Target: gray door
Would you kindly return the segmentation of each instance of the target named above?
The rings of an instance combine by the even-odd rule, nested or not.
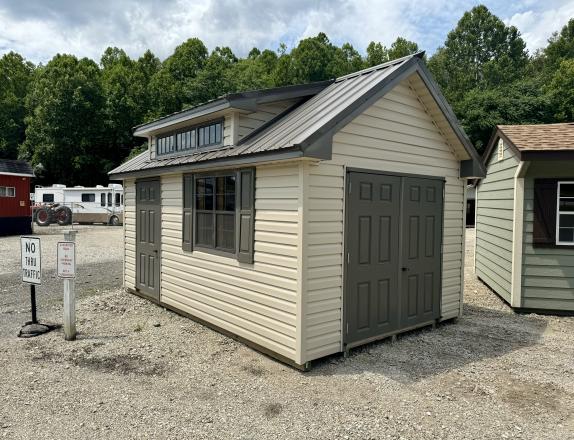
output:
[[[402,216],[402,229],[401,298],[401,328],[411,327],[437,319],[440,315],[441,263],[443,204],[443,181],[430,179],[407,177],[403,179]]]
[[[346,326],[345,344],[352,344],[390,334],[438,318],[440,313],[440,275],[441,263],[440,252],[442,232],[442,181],[435,179],[420,179],[416,177],[355,172],[349,172],[348,177],[346,238],[347,248],[347,262],[345,298],[344,302]]]
[[[136,271],[136,288],[139,292],[152,299],[159,301],[159,280],[160,266],[159,262],[160,230],[160,184],[159,180],[143,180],[136,182],[136,192],[137,196],[136,205],[136,254],[137,258]]]

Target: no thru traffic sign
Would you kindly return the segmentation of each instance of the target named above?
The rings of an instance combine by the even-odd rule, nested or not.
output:
[[[41,285],[41,254],[40,237],[31,237],[21,236],[21,255],[22,277],[22,282],[32,284]]]

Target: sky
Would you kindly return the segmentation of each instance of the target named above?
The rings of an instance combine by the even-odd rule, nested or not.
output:
[[[283,41],[291,49],[302,38],[313,36],[323,30],[334,44],[349,42],[363,54],[370,41],[379,41],[388,46],[400,35],[415,42],[430,55],[443,44],[448,32],[455,27],[463,13],[479,3],[465,0],[229,0],[0,0],[0,54],[15,50],[34,63],[46,63],[57,53],[71,53],[79,57],[88,57],[98,61],[107,46],[122,47],[131,57],[139,57],[147,48],[162,59],[170,55],[175,47],[191,37],[201,38],[210,50],[217,46],[230,46],[236,55],[244,57],[252,47],[276,50]],[[521,33],[531,53],[546,44],[553,31],[560,30],[574,14],[574,0],[485,0],[484,4],[507,24],[515,25]]]

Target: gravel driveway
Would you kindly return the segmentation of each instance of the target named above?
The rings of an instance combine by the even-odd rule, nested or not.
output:
[[[13,246],[17,239],[0,239],[1,264],[0,343],[0,437],[24,439],[35,437],[51,438],[256,439],[296,438],[301,439],[574,439],[574,318],[515,314],[473,276],[471,267],[467,268],[465,316],[456,323],[440,325],[435,331],[425,329],[400,336],[395,344],[385,341],[352,351],[348,359],[336,356],[317,362],[309,373],[298,372],[196,323],[121,291],[121,228],[90,227],[78,233],[81,281],[78,317],[79,340],[66,343],[60,330],[29,340],[15,338],[18,328],[27,318],[27,298],[19,284]],[[40,317],[61,323],[61,296],[54,282],[52,290],[44,292]],[[44,249],[59,236],[46,235]],[[472,246],[467,247],[467,264],[472,263]],[[472,244],[473,234],[470,230],[467,243]]]

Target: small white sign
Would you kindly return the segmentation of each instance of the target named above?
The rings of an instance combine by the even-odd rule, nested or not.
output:
[[[41,284],[41,252],[40,237],[21,236],[21,255],[22,277],[22,282],[39,285]]]
[[[63,278],[75,278],[75,242],[57,242],[57,273],[58,277]]]

